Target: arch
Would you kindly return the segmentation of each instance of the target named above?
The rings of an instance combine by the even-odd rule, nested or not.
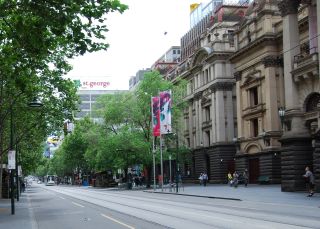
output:
[[[251,154],[257,153],[262,151],[261,147],[260,146],[260,145],[253,143],[250,144],[249,142],[249,144],[245,146],[245,151],[246,153]]]
[[[316,92],[311,92],[306,98],[304,102],[304,103],[303,107],[305,112],[311,112],[320,109],[320,93]]]
[[[206,57],[207,59],[207,57],[212,51],[213,50],[209,47],[203,47],[199,49],[198,49],[193,58],[191,64],[192,67],[196,66],[197,64],[202,62]]]

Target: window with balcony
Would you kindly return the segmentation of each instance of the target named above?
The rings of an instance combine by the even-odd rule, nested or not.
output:
[[[249,89],[250,102],[250,106],[254,106],[258,105],[259,101],[258,100],[258,87],[254,87],[254,88]]]

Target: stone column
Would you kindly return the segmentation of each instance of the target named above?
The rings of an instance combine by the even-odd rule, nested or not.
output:
[[[309,16],[309,40],[310,54],[317,52],[318,52],[318,40],[319,38],[317,36],[318,32],[317,31],[317,7],[315,4],[311,3],[308,9],[309,13],[308,18]]]
[[[226,129],[227,127],[227,136],[226,141],[227,141],[231,142],[235,136],[234,129],[234,114],[232,93],[232,87],[234,86],[230,85],[230,88],[231,90],[228,90],[226,93],[227,96],[226,101],[226,108],[227,124]]]
[[[317,33],[320,33],[320,12],[319,14],[320,10],[320,5],[319,1],[316,1],[317,7],[317,13],[318,11],[317,20]],[[318,53],[320,53],[320,37],[318,37]],[[318,58],[319,60],[319,73],[320,71],[320,58]]]
[[[217,136],[217,142],[220,142],[225,141],[226,132],[225,125],[225,111],[224,98],[223,91],[217,89],[216,94],[216,118]]]
[[[294,56],[298,55],[300,52],[299,29],[298,26],[298,16],[297,16],[299,4],[299,0],[282,0],[278,5],[282,15],[283,19],[283,34],[284,68],[285,92],[286,108],[288,111],[295,110],[299,109],[298,101],[299,101],[298,97],[298,93],[297,86],[294,82],[291,73],[293,69],[294,60]]]
[[[215,94],[215,90],[211,88],[212,93],[211,96],[211,109],[210,113],[211,111],[212,127],[212,137],[211,135],[212,141],[210,142],[215,143],[216,141],[216,111]]]
[[[193,125],[194,127],[193,118],[193,101],[192,99],[189,103],[188,111],[189,117],[189,124],[188,122],[189,127],[189,131],[190,145],[191,148],[195,148],[195,143],[193,139]]]
[[[265,69],[265,89],[266,113],[265,120],[264,120],[266,125],[265,127],[265,131],[278,131],[282,128],[281,127],[278,111],[277,102],[278,98],[277,89],[276,72],[276,68],[280,66],[281,65],[281,61],[278,57],[274,56],[268,56],[261,61],[263,62]]]
[[[199,120],[198,122],[200,112],[199,111],[199,103],[198,98],[194,98],[195,108],[195,123],[196,131],[195,136],[196,134],[195,146],[194,144],[195,148],[199,146],[199,133],[200,129],[199,124]]]
[[[237,111],[237,131],[238,131],[236,136],[238,137],[242,137],[243,135],[243,128],[242,111],[242,103],[241,90],[240,86],[241,82],[241,72],[235,72],[234,75],[236,82],[236,93]]]

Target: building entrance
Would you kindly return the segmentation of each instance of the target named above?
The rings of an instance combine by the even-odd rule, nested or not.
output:
[[[249,183],[256,183],[258,182],[258,178],[260,174],[259,158],[255,158],[253,159],[249,159]]]

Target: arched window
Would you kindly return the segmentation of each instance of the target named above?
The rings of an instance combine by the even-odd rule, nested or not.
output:
[[[318,93],[312,93],[311,96],[310,94],[306,100],[306,104],[305,106],[306,112],[309,112],[314,111],[320,108],[320,94]]]

